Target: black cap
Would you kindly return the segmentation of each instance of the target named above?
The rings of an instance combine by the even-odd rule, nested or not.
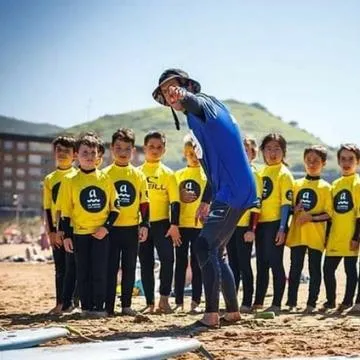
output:
[[[164,71],[160,76],[157,88],[153,91],[152,95],[154,99],[162,105],[169,106],[166,102],[164,97],[161,91],[161,86],[166,82],[172,79],[178,79],[180,86],[184,87],[189,91],[195,94],[201,92],[201,87],[200,83],[195,80],[191,79],[188,74],[184,71],[180,69],[171,68]]]

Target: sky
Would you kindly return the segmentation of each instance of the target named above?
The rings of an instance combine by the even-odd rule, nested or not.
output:
[[[360,142],[360,119],[358,107],[360,102],[360,0],[306,0],[300,1],[278,0],[198,0],[194,1],[126,0],[0,0],[0,114],[34,122],[45,122],[67,127],[93,119],[106,114],[116,114],[156,106],[151,94],[162,71],[170,67],[182,68],[201,83],[203,92],[221,99],[234,99],[246,102],[259,102],[285,121],[297,121],[301,127],[314,134],[330,145],[335,146],[343,142]]]

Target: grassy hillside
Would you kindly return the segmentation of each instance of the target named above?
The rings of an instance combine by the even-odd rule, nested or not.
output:
[[[93,130],[99,133],[106,141],[110,141],[112,133],[119,127],[129,127],[135,130],[137,138],[136,143],[142,146],[142,141],[146,132],[153,129],[160,129],[165,132],[168,139],[167,151],[165,161],[168,165],[174,168],[178,168],[183,165],[182,156],[182,139],[186,132],[187,128],[184,117],[180,115],[181,131],[175,129],[170,109],[162,107],[157,107],[116,115],[106,115],[93,121],[73,127],[66,130],[75,133],[88,130]],[[302,129],[298,128],[296,123],[289,123],[282,121],[282,119],[272,114],[265,108],[259,104],[249,104],[243,103],[233,100],[228,100],[224,102],[230,107],[233,114],[238,121],[244,134],[248,134],[253,136],[260,142],[263,136],[270,132],[279,132],[285,137],[288,142],[288,152],[287,159],[292,170],[297,171],[303,171],[302,158],[303,148],[310,144],[324,144],[321,140],[313,135]],[[329,159],[327,167],[328,176],[333,177],[336,171],[336,157],[334,149],[329,148]]]
[[[38,135],[46,135],[53,134],[59,132],[64,129],[58,126],[45,123],[35,123],[16,119],[3,116],[0,115],[0,133],[13,133],[17,134]]]

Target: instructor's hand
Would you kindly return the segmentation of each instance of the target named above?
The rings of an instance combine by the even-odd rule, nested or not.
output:
[[[176,103],[181,100],[186,96],[186,91],[184,88],[177,86],[169,86],[167,90],[170,103],[170,105]]]

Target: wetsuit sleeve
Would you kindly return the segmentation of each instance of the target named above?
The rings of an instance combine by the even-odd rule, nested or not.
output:
[[[140,195],[140,203],[139,208],[141,216],[141,221],[140,226],[150,228],[150,204],[148,194],[148,186],[145,175],[141,173]]]
[[[179,192],[179,188],[177,183],[176,178],[174,173],[170,173],[172,174],[169,174],[168,185],[168,189],[169,203],[178,202],[180,201],[179,195],[180,196]]]
[[[260,213],[258,212],[251,211],[250,214],[249,231],[255,232],[257,227],[258,222],[260,217]]]
[[[150,215],[150,203],[148,202],[142,202],[144,203],[140,203],[140,208],[141,220],[142,218],[140,225],[141,227],[145,227],[150,228],[150,219],[149,221]]]
[[[71,238],[72,236],[72,231],[70,225],[70,217],[61,217],[60,222],[60,226],[62,230],[63,232],[64,230],[64,238]]]
[[[50,209],[45,209],[46,223],[47,223],[48,231],[51,232],[56,232],[56,227],[55,229],[54,223],[52,218],[52,214]]]
[[[110,231],[112,227],[119,215],[119,211],[110,211],[110,212],[108,216],[106,221],[103,226],[109,231]]]
[[[281,206],[281,215],[279,231],[287,231],[287,226],[290,213],[291,208],[292,208],[290,204],[286,204]]]
[[[352,240],[359,242],[360,240],[359,236],[360,234],[360,218],[357,218],[355,224],[355,229],[354,234]]]
[[[110,204],[109,203],[110,208],[110,212],[115,212],[119,213],[120,211],[120,204],[117,191],[116,190],[114,183],[112,182],[110,178],[108,178],[109,185],[108,189],[108,193]]]
[[[187,92],[184,98],[181,102],[186,112],[191,113],[195,115],[205,122],[206,118],[205,113],[210,114],[212,118],[216,118],[216,108],[213,103],[211,99],[205,96],[195,95],[190,92]]]
[[[206,202],[204,203],[210,204],[210,203],[212,199],[212,194],[211,183],[208,181],[207,180],[205,187],[202,197],[201,202]]]
[[[170,221],[171,225],[179,225],[180,211],[180,202],[174,202],[170,204]]]

